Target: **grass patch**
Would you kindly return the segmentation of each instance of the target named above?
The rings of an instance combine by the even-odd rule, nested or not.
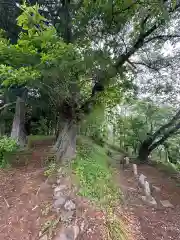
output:
[[[50,162],[47,168],[44,173],[45,176],[50,177],[55,174],[56,174],[58,167],[56,162]]]
[[[108,233],[108,240],[125,240],[129,239],[129,235],[123,222],[114,214],[113,213],[110,208],[110,210],[108,212],[108,216],[106,222],[107,229]]]
[[[44,135],[30,135],[29,137],[28,135],[28,140],[32,141],[36,141],[51,140],[52,138],[52,141],[55,137],[51,135],[46,136]]]
[[[49,135],[51,136],[39,135],[30,135],[29,137],[28,135],[28,140],[27,147],[30,148],[31,148],[38,143],[45,143],[43,144],[54,142],[55,138],[55,136]]]
[[[107,231],[108,240],[125,240],[129,239],[127,233],[126,228],[120,218],[113,213],[113,209],[116,204],[118,204],[121,197],[119,190],[113,180],[113,171],[108,164],[109,158],[106,153],[107,153],[107,149],[103,148],[104,147],[98,145],[89,139],[80,137],[78,140],[77,156],[76,157],[72,164],[72,168],[79,181],[80,185],[80,189],[79,194],[95,202],[97,206],[103,209],[106,214],[106,219],[105,223]]]
[[[116,186],[113,182],[112,170],[108,166],[108,157],[106,154],[106,150],[102,147],[96,144],[92,141],[84,138],[78,141],[77,155],[76,159],[72,162],[72,167],[80,183],[81,188],[79,194],[97,202],[104,205],[107,204],[109,205],[120,197],[118,190]]]

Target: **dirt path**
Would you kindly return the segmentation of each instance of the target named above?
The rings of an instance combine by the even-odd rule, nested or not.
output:
[[[42,146],[39,148],[34,150],[28,157],[29,160],[27,165],[4,170],[0,169],[0,240],[47,240],[51,239],[66,240],[72,240],[72,232],[74,235],[76,230],[75,226],[79,228],[78,233],[77,240],[103,240],[108,238],[105,237],[106,231],[104,220],[104,213],[91,204],[92,203],[82,197],[75,195],[75,189],[71,188],[71,180],[70,176],[66,177],[63,173],[59,178],[52,176],[52,181],[48,180],[44,175],[43,163],[47,156],[48,148]],[[54,194],[55,186],[62,188],[66,195],[58,195],[62,200],[64,197],[67,203],[70,199],[75,205],[75,209],[66,211],[54,211],[54,205],[55,201]],[[59,219],[54,228],[51,226],[47,228],[40,238],[39,234],[46,225],[55,223]],[[68,237],[59,236],[65,228],[67,231]],[[71,228],[66,229],[65,226],[70,224]],[[61,216],[65,219],[60,219]],[[24,160],[24,153],[22,157]]]
[[[33,152],[30,165],[22,167],[5,170],[0,170],[0,240],[34,240],[38,238],[39,231],[43,222],[47,219],[38,216],[42,215],[41,210],[43,206],[51,202],[52,195],[51,191],[52,191],[51,187],[47,185],[45,189],[37,194],[37,192],[42,183],[44,182],[45,178],[43,174],[43,169],[41,165],[41,161],[44,153],[43,152],[44,150],[39,149]]]
[[[157,202],[157,207],[149,206],[140,199],[143,194],[141,188],[139,188],[137,182],[134,177],[131,169],[121,170],[118,179],[119,183],[124,195],[124,214],[129,218],[131,222],[133,218],[133,221],[136,226],[137,231],[135,231],[134,235],[139,235],[138,240],[180,240],[180,188],[175,181],[169,178],[154,168],[149,166],[139,166],[138,169],[139,174],[143,173],[147,177],[149,182],[154,184],[155,186],[160,187],[161,191],[159,192],[153,192],[153,196],[154,196]],[[174,207],[172,208],[165,208],[160,204],[160,200],[169,200]]]
[[[42,162],[47,154],[46,148],[39,148],[34,151],[30,157],[30,163],[26,166],[13,168],[6,170],[0,170],[0,240],[39,240],[39,232],[47,221],[58,218],[54,212],[48,212],[48,214],[42,214],[42,210],[48,210],[47,207],[53,204],[53,193],[52,184],[45,183],[46,178],[43,173],[44,173]],[[153,195],[158,203],[157,207],[149,206],[141,200],[142,193],[142,189],[138,187],[137,182],[133,176],[132,169],[120,170],[118,176],[118,182],[124,195],[124,202],[123,207],[119,206],[118,212],[127,224],[133,240],[180,240],[180,188],[175,181],[169,178],[154,168],[149,166],[139,166],[137,170],[147,176],[149,182],[160,188],[161,192],[154,192]],[[107,239],[101,236],[104,223],[101,214],[87,204],[84,205],[84,199],[77,198],[73,200],[76,204],[75,219],[79,226],[83,223],[87,223],[87,230],[79,234],[78,240],[97,239]],[[165,208],[160,204],[160,200],[169,200],[174,208]]]

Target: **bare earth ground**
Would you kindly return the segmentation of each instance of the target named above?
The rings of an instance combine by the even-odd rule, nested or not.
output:
[[[45,179],[41,165],[41,158],[43,154],[42,150],[38,148],[38,151],[33,153],[32,160],[31,164],[25,167],[13,168],[9,170],[0,170],[0,240],[36,240],[41,226],[45,219],[39,217],[41,214],[41,209],[44,204],[48,204],[51,200],[52,193],[51,187],[42,193],[37,193],[40,186]]]
[[[47,177],[44,176],[44,170],[42,166],[43,159],[46,159],[47,151],[43,147],[37,149],[33,152],[28,165],[4,170],[0,170],[0,240],[36,240],[40,239],[39,235],[46,223],[50,222],[51,223],[57,219],[58,219],[57,213],[48,210],[48,206],[52,206],[53,200],[53,195],[52,182],[48,183],[46,182]],[[75,216],[77,225],[79,225],[81,232],[78,236],[77,240],[104,240],[104,217],[102,212],[90,206],[89,202],[78,196],[74,201],[76,204],[76,209]],[[58,228],[53,232],[58,232],[63,227],[60,221],[56,227]]]
[[[42,210],[46,210],[47,206],[52,204],[52,188],[50,184],[44,184],[46,179],[43,173],[42,160],[47,152],[39,148],[33,152],[29,165],[21,167],[12,168],[8,170],[0,170],[0,240],[35,240],[39,239],[39,232],[46,221],[54,219],[57,217],[53,211],[46,214],[42,214]],[[176,240],[180,239],[180,189],[172,179],[168,178],[154,168],[147,166],[139,166],[137,170],[147,176],[149,181],[161,188],[161,193],[153,193],[159,205],[155,209],[141,201],[141,196],[143,195],[134,178],[131,169],[124,170],[120,170],[118,174],[118,183],[124,194],[124,204],[115,210],[122,217],[127,226],[130,230],[134,240]],[[107,239],[104,227],[104,216],[102,212],[94,208],[89,207],[89,203],[80,198],[74,199],[76,206],[76,222],[79,227],[84,229],[78,236],[77,240],[100,240]],[[160,200],[168,200],[173,204],[174,208],[163,208],[159,203]],[[58,224],[58,229],[62,226]],[[41,192],[39,190],[41,185]]]
[[[160,187],[161,191],[159,192],[153,192],[153,196],[154,196],[157,202],[157,207],[149,206],[141,200],[141,196],[143,195],[142,191],[138,186],[137,182],[134,177],[131,168],[124,171],[120,169],[119,180],[120,186],[123,191],[125,200],[124,207],[124,212],[126,215],[127,211],[129,216],[136,224],[138,230],[140,226],[141,235],[139,235],[139,240],[143,239],[150,240],[176,240],[180,239],[180,189],[174,180],[173,180],[154,168],[146,165],[144,166],[138,166],[139,174],[143,173],[147,177],[149,182],[153,183],[155,186]],[[174,208],[165,208],[160,204],[160,200],[169,200],[172,205],[173,203]]]

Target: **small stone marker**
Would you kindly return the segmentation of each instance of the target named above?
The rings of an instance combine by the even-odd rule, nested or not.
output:
[[[160,192],[161,191],[160,187],[159,187],[152,185],[152,189],[156,191],[156,192]]]
[[[144,188],[145,194],[147,197],[151,197],[151,193],[150,186],[148,181],[145,181],[144,184]]]
[[[163,207],[168,208],[173,208],[174,206],[168,201],[170,200],[162,200],[160,201]]]
[[[157,203],[154,197],[151,196],[151,192],[149,182],[148,181],[144,181],[144,188],[145,196],[142,196],[142,200],[146,202],[151,205],[157,205]]]
[[[139,177],[139,183],[142,184],[140,185],[144,187],[145,183],[145,179],[146,179],[148,178],[144,175],[142,173]]]
[[[135,176],[139,175],[138,174],[137,169],[137,165],[135,164],[133,164],[133,171]]]
[[[125,161],[126,165],[129,165],[130,161],[128,157],[125,157]]]
[[[151,205],[152,205],[156,206],[157,204],[157,203],[154,197],[150,196],[151,197],[143,196],[142,195],[142,200],[147,203]]]

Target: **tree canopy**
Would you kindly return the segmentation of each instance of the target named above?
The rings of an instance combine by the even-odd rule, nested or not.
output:
[[[164,79],[164,84],[170,92],[173,88],[168,88],[169,84],[166,80],[164,72],[172,66],[177,70],[179,52],[176,48],[170,56],[162,52],[166,43],[176,46],[180,37],[178,21],[180,12],[180,1],[131,1],[124,1],[120,0],[114,1],[102,0],[92,1],[56,0],[51,2],[47,1],[30,1],[22,4],[12,1],[8,4],[0,3],[8,13],[9,9],[14,9],[14,14],[1,21],[0,46],[0,73],[1,89],[10,89],[15,88],[28,90],[28,95],[36,92],[37,96],[33,95],[35,99],[51,106],[48,110],[48,116],[52,113],[54,125],[59,124],[57,128],[59,132],[56,148],[61,158],[68,146],[74,144],[75,129],[80,122],[100,104],[106,109],[111,108],[134,97],[138,97],[139,88],[142,94],[141,84],[137,80],[143,77],[142,73],[147,75],[154,76]],[[142,128],[142,120],[134,118],[130,124],[136,128]],[[149,88],[158,90],[166,89],[160,85],[154,87],[152,83]],[[67,136],[65,147],[62,140],[63,128]],[[16,21],[15,36],[9,29]],[[146,75],[143,87],[148,86],[148,79]],[[155,133],[155,144],[157,144]]]

